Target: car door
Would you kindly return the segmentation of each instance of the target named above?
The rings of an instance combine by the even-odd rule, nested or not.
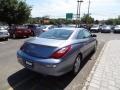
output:
[[[86,46],[87,44],[87,49],[88,55],[94,48],[94,44],[95,46],[96,41],[92,36],[90,32],[88,30],[84,30],[84,34],[86,39],[87,39]]]
[[[88,53],[89,46],[88,41],[89,43],[89,38],[86,37],[84,30],[80,30],[78,33],[77,38],[76,38],[78,42],[80,47],[80,51],[83,55],[83,57],[87,56],[89,52]]]

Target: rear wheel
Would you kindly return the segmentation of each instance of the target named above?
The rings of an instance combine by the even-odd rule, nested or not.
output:
[[[7,41],[8,41],[8,38],[3,39]]]
[[[82,60],[81,55],[78,55],[76,59],[75,58],[74,68],[73,66],[73,71],[72,71],[74,75],[77,75],[80,69],[81,63],[81,58]]]
[[[32,36],[35,36],[35,34],[32,30]]]
[[[12,38],[15,39],[16,37],[15,33],[14,35],[13,33]]]
[[[96,44],[94,46],[93,52],[96,52],[97,48],[97,41]]]

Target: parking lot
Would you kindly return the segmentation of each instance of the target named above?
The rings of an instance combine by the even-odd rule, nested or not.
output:
[[[12,88],[15,90],[51,90],[61,90],[65,89],[67,90],[72,88],[75,89],[79,88],[79,90],[83,87],[85,81],[95,62],[102,48],[107,41],[116,39],[120,39],[120,34],[116,34],[110,33],[112,34],[102,33],[96,33],[98,41],[98,46],[97,50],[95,54],[91,54],[88,58],[85,59],[82,65],[82,68],[79,73],[76,77],[72,76],[71,73],[69,73],[65,75],[59,77],[45,76],[44,76],[40,74],[34,73],[30,71],[23,68],[17,61],[16,56],[16,51],[20,48],[21,44],[27,39],[10,39],[7,41],[0,41],[0,71],[1,69],[0,76],[0,90],[11,90]]]

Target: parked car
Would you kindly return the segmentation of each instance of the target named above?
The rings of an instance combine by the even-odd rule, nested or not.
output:
[[[23,37],[30,37],[32,34],[31,30],[24,26],[13,26],[9,29],[10,37],[14,38]]]
[[[45,32],[50,30],[54,28],[57,28],[53,25],[41,25],[41,29]]]
[[[96,37],[96,35],[92,35],[88,30],[81,28],[55,28],[57,29],[50,30],[41,34],[39,37],[36,37],[26,41],[21,47],[19,51],[17,53],[18,60],[20,64],[21,64],[25,67],[36,72],[41,73],[46,75],[59,76],[71,71],[76,75],[79,72],[81,63],[82,60],[93,51],[95,51],[97,46],[97,40],[93,37]]]
[[[120,33],[120,25],[116,25],[113,30],[114,33]]]
[[[5,29],[6,28],[0,27],[0,39],[8,40],[9,36],[9,32]]]
[[[92,32],[100,32],[100,26],[98,25],[93,25],[90,30]]]
[[[31,30],[32,34],[32,36],[37,36],[39,32],[40,33],[44,31],[40,28],[42,26],[38,24],[30,24],[25,26],[29,27],[27,28]]]
[[[111,33],[112,30],[110,25],[106,25],[102,27],[101,32],[102,33]]]

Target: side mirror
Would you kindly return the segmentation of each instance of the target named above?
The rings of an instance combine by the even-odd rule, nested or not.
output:
[[[93,34],[92,33],[91,37],[97,37],[97,35]]]

